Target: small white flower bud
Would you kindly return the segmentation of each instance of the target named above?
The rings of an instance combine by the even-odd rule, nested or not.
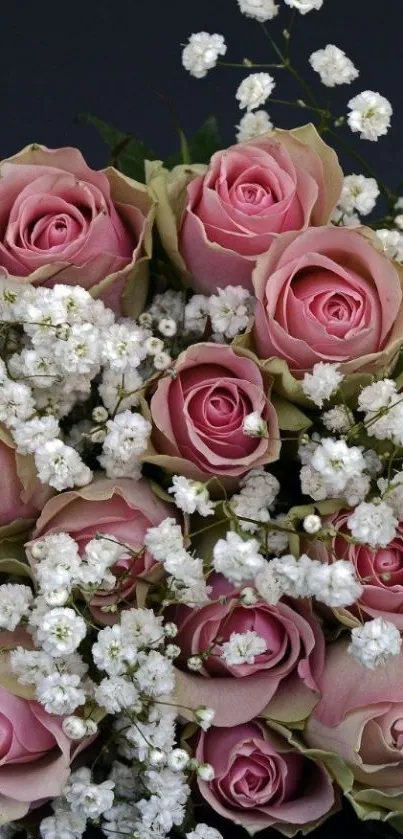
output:
[[[138,319],[139,325],[140,325],[145,328],[150,328],[152,325],[153,320],[152,315],[148,312],[144,312],[139,315]]]
[[[178,629],[175,623],[171,622],[169,622],[165,624],[164,628],[164,632],[167,638],[174,638],[176,637],[178,633]]]
[[[158,330],[163,336],[168,337],[172,337],[176,334],[177,330],[177,325],[175,321],[171,318],[162,318],[158,324]]]
[[[87,731],[87,736],[92,736],[96,734],[98,730],[98,728],[97,723],[93,720],[89,718],[89,719],[85,720],[86,727]]]
[[[79,717],[73,715],[65,717],[62,723],[62,728],[64,733],[69,739],[74,740],[81,740],[85,738],[88,734],[87,728],[86,721]]]
[[[199,767],[199,761],[195,758],[191,758],[188,762],[188,769],[191,771],[197,771]]]
[[[160,352],[154,356],[154,367],[158,370],[162,371],[168,369],[172,363],[172,359],[170,355],[166,352]]]
[[[161,749],[157,748],[152,748],[149,753],[148,758],[151,765],[156,767],[161,766],[166,762],[166,755]]]
[[[103,428],[98,428],[90,432],[91,440],[94,443],[102,443],[105,441],[107,434],[107,430]]]
[[[211,764],[205,763],[199,765],[197,772],[198,776],[205,782],[211,782],[215,777],[215,772]]]
[[[403,214],[400,214],[395,217],[395,224],[399,229],[403,230]]]
[[[145,342],[145,347],[147,354],[153,356],[157,355],[163,351],[164,346],[164,342],[160,338],[154,337],[149,337]]]
[[[262,418],[258,411],[254,411],[246,416],[243,422],[242,430],[247,436],[256,437],[264,437],[267,433],[267,424]]]
[[[321,519],[318,515],[312,514],[306,516],[303,522],[303,527],[306,533],[313,535],[319,532],[321,529],[322,524]]]
[[[194,711],[195,720],[205,732],[211,727],[215,714],[214,709],[203,706],[201,706]]]
[[[167,658],[171,659],[171,660],[176,658],[180,655],[181,651],[180,647],[178,645],[172,644],[168,644],[165,649],[165,654]]]
[[[98,406],[94,408],[92,414],[92,418],[95,423],[100,424],[105,423],[109,417],[108,412],[104,406]]]
[[[168,765],[171,770],[175,772],[183,771],[188,764],[189,760],[189,755],[184,749],[176,748],[169,754],[168,759]]]
[[[187,660],[187,665],[188,669],[197,672],[201,670],[203,666],[203,661],[201,657],[199,656],[192,656]]]
[[[44,598],[47,604],[51,607],[63,606],[67,602],[69,598],[69,590],[65,588],[51,590],[44,593]]]
[[[44,559],[47,554],[48,548],[45,540],[40,540],[37,542],[33,543],[30,549],[33,558],[40,561],[40,560]]]
[[[255,604],[259,599],[257,595],[255,590],[251,587],[245,587],[240,593],[240,599],[243,605],[247,606],[251,606]]]

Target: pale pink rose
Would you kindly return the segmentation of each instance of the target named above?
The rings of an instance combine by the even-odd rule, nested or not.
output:
[[[294,749],[283,737],[271,730],[260,719],[228,729],[213,727],[200,734],[196,755],[199,761],[211,764],[215,771],[215,779],[211,782],[198,781],[199,789],[203,797],[216,812],[235,823],[241,825],[251,834],[272,827],[284,835],[293,837],[302,827],[317,826],[335,807],[335,795],[331,780],[325,768]]]
[[[191,478],[204,479],[213,475],[237,477],[256,467],[272,461],[278,457],[280,446],[277,416],[270,399],[271,380],[262,373],[255,358],[244,356],[228,346],[202,343],[191,347],[180,355],[175,365],[175,377],[167,375],[161,379],[151,400],[150,408],[153,427],[152,441],[156,454],[146,455],[146,460],[165,467],[171,471]],[[242,430],[244,418],[256,410],[267,423],[267,436],[256,438],[248,436]]]
[[[99,533],[108,534],[118,541],[128,545],[134,551],[140,553],[137,558],[129,554],[123,556],[111,570],[117,576],[117,584],[114,591],[100,592],[91,599],[91,609],[101,622],[113,622],[116,618],[102,611],[102,607],[129,603],[136,600],[138,580],[156,563],[150,553],[144,549],[144,537],[148,528],[156,526],[167,517],[175,516],[171,505],[163,503],[153,492],[145,480],[136,481],[123,479],[100,479],[83,488],[62,493],[51,499],[45,506],[37,522],[33,537],[33,541],[52,533],[66,532],[78,543],[80,552],[84,551],[86,544]],[[32,543],[28,544],[28,554]]]
[[[372,671],[357,662],[347,651],[348,641],[339,641],[328,648],[325,668],[321,682],[321,699],[308,722],[304,737],[309,746],[338,754],[349,766],[356,780],[368,789],[386,790],[390,787],[392,799],[403,786],[403,705],[402,682],[403,654],[393,657],[388,664],[383,665]]]
[[[286,360],[291,370],[298,376],[318,362],[339,362],[344,373],[360,371],[372,372],[396,354],[403,337],[403,313],[401,280],[396,265],[374,247],[365,235],[355,230],[328,226],[280,236],[267,254],[259,259],[253,278],[257,302],[253,332],[258,354],[262,358],[278,357]]]
[[[108,277],[102,296],[108,304],[119,310],[120,295],[125,291],[128,280],[132,278],[135,263],[142,256],[147,219],[151,206],[145,187],[127,178],[112,168],[102,172],[90,170],[77,148],[50,149],[33,144],[0,164],[0,265],[11,275],[37,285],[52,286],[56,283],[79,285],[91,290]]]
[[[193,179],[187,187],[187,197],[179,235],[179,251],[192,278],[192,286],[199,292],[210,294],[229,284],[251,289],[251,276],[257,257],[268,250],[279,233],[306,228],[310,224],[314,225],[326,223],[340,195],[342,184],[342,175],[335,153],[321,140],[312,125],[291,132],[279,130],[219,152],[213,155],[206,173]]]
[[[177,689],[190,707],[211,706],[215,711],[215,724],[226,727],[243,723],[260,714],[267,708],[267,715],[278,719],[277,710],[292,697],[292,714],[297,708],[295,719],[300,720],[307,716],[318,699],[318,682],[324,665],[324,637],[319,623],[301,601],[283,600],[273,607],[262,601],[251,607],[242,606],[238,592],[222,575],[213,575],[207,582],[213,587],[209,598],[214,601],[223,596],[225,603],[215,602],[195,610],[187,607],[176,607],[171,614],[179,630],[175,641],[181,649],[181,655],[177,660]],[[266,641],[267,651],[256,658],[254,664],[229,666],[220,657],[223,642],[228,641],[232,633],[243,633],[249,630],[254,631]],[[187,667],[188,657],[208,651],[212,653],[205,661],[200,674],[191,673]],[[276,705],[269,705],[274,698]]]
[[[8,525],[20,519],[33,519],[37,517],[38,511],[50,495],[49,488],[40,485],[37,479],[33,459],[28,456],[21,456],[16,453],[11,437],[4,427],[0,425],[0,467],[1,483],[0,506],[0,527]]]
[[[394,624],[399,630],[403,631],[403,523],[399,523],[394,540],[385,548],[374,550],[365,545],[348,543],[341,535],[337,535],[328,543],[316,541],[309,552],[324,563],[330,563],[342,558],[351,562],[363,586],[363,592],[356,606],[352,606],[347,610],[337,609],[341,616],[351,614],[360,619],[364,616],[370,619],[381,617]],[[352,537],[347,525],[347,520],[352,511],[342,511],[324,519],[324,525],[333,526],[337,532]]]
[[[48,714],[38,702],[14,694],[1,685],[4,680],[7,684],[7,675],[3,658],[0,675],[0,823],[4,823],[1,818],[11,821],[21,818],[33,807],[38,806],[42,801],[60,795],[69,775],[71,761],[77,751],[77,745],[66,737],[62,729],[63,718]],[[7,632],[0,632],[0,642],[2,649],[10,649],[16,646],[30,646],[30,640],[21,629],[13,633]],[[79,751],[86,744],[80,744]]]

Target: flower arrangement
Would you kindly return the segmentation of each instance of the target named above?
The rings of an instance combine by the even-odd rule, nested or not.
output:
[[[0,836],[5,839],[20,831],[44,839],[81,839],[89,825],[97,825],[106,837],[220,839],[226,820],[253,834],[270,827],[287,837],[309,832],[339,809],[344,795],[361,819],[387,822],[403,834],[403,395],[403,196],[378,179],[364,158],[351,149],[360,172],[343,175],[335,148],[348,145],[346,130],[359,133],[363,141],[376,141],[389,129],[393,107],[379,92],[361,91],[348,100],[348,116],[334,115],[293,67],[290,37],[301,18],[326,4],[319,0],[238,0],[238,11],[258,23],[272,50],[267,64],[225,62],[227,48],[223,35],[195,32],[183,48],[183,65],[197,80],[221,65],[245,71],[235,96],[244,114],[233,146],[221,151],[211,119],[193,142],[180,133],[181,157],[162,163],[138,141],[91,117],[111,147],[109,168],[91,171],[78,151],[32,145],[0,164],[0,463],[2,478],[0,515]],[[292,75],[301,97],[285,103],[308,113],[313,122],[288,131],[275,127],[262,105],[271,100],[280,72]],[[308,59],[324,87],[357,84],[358,70],[341,49],[330,43]],[[273,38],[272,19],[287,16],[280,41]]]

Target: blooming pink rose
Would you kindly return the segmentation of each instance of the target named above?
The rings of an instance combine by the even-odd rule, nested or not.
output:
[[[34,518],[38,516],[38,511],[49,495],[48,489],[41,486],[37,480],[33,459],[27,456],[17,455],[11,438],[4,428],[0,425],[0,466],[1,484],[0,507],[0,527],[8,525],[17,520]]]
[[[396,265],[374,247],[365,235],[355,230],[328,226],[280,236],[267,254],[258,261],[253,280],[257,301],[253,333],[258,353],[261,358],[277,357],[284,358],[293,372],[298,376],[318,362],[340,362],[342,372],[349,373],[364,370],[372,373],[395,355],[403,340],[403,313],[401,280]]]
[[[319,623],[301,602],[288,600],[280,601],[275,607],[261,601],[249,608],[241,604],[238,591],[222,575],[215,575],[207,581],[212,585],[211,600],[216,601],[223,596],[225,602],[215,602],[195,610],[180,606],[173,610],[172,617],[179,629],[176,641],[182,651],[178,660],[177,689],[185,704],[194,708],[204,705],[213,707],[216,713],[214,722],[219,726],[231,726],[246,722],[258,715],[268,706],[267,715],[279,720],[282,707],[292,696],[288,710],[296,721],[307,717],[318,698],[318,681],[324,664],[324,637]],[[232,633],[243,633],[253,630],[266,641],[267,651],[256,657],[254,664],[228,666],[220,657],[223,642],[228,641]],[[189,673],[186,662],[190,656],[202,653],[210,648],[211,654],[205,661],[200,675]]]
[[[392,800],[403,787],[403,695],[402,688],[403,654],[393,657],[389,663],[371,671],[352,658],[347,651],[348,641],[339,641],[328,648],[325,668],[321,681],[321,699],[308,722],[304,737],[309,746],[338,754],[349,766],[356,781],[368,788],[383,790],[391,789]]]
[[[205,479],[213,475],[237,477],[253,468],[275,460],[280,450],[279,431],[276,413],[270,401],[271,380],[264,377],[256,361],[227,346],[203,343],[191,347],[180,355],[175,366],[175,377],[167,375],[161,379],[151,400],[150,407],[153,426],[152,441],[157,454],[146,455],[146,460],[163,466],[176,473],[192,478]],[[267,423],[267,436],[255,438],[246,435],[241,428],[248,413],[258,412]]]
[[[103,172],[91,171],[78,150],[70,148],[52,150],[42,146],[32,145],[0,164],[0,265],[11,275],[37,285],[53,286],[56,282],[82,286],[90,290],[103,283],[99,289],[105,302],[117,309],[121,294],[126,290],[127,281],[134,279],[134,265],[143,254],[143,246],[151,204],[146,188],[111,168]]]
[[[335,152],[322,142],[312,125],[291,132],[278,130],[214,154],[206,173],[193,179],[187,187],[187,199],[179,235],[179,251],[192,278],[192,285],[199,292],[210,294],[227,285],[240,285],[251,290],[251,276],[257,257],[267,251],[278,234],[290,230],[299,230],[308,226],[326,223],[341,193],[342,175]]]
[[[252,835],[260,830],[273,827],[285,836],[294,836],[302,827],[315,826],[328,815],[335,805],[335,795],[330,777],[322,765],[297,752],[283,737],[271,730],[260,719],[230,728],[211,728],[205,733],[201,733],[196,753],[197,760],[213,765],[215,777],[211,783],[198,780],[198,786],[203,797],[216,812],[235,823],[241,825]]]
[[[77,750],[63,732],[61,717],[48,714],[39,703],[14,694],[1,685],[8,682],[3,659],[0,676],[0,825],[23,817],[31,807],[37,806],[42,800],[56,797],[60,795],[69,775],[69,768],[71,760]],[[25,632],[18,630],[14,633],[0,632],[0,644],[3,649],[25,644]]]
[[[129,554],[125,555],[113,566],[112,571],[117,578],[116,588],[112,591],[98,593],[91,601],[91,607],[98,620],[105,622],[112,622],[111,615],[103,612],[102,607],[135,600],[136,596],[138,579],[155,564],[150,552],[143,550],[145,534],[148,528],[156,526],[163,520],[172,515],[172,508],[157,498],[145,480],[135,481],[123,478],[114,480],[100,479],[81,489],[65,492],[54,497],[46,504],[36,525],[34,541],[51,533],[66,532],[78,543],[80,552],[84,551],[86,544],[99,533],[105,533],[128,545],[135,551],[141,552],[137,558]]]
[[[357,575],[363,585],[363,592],[356,606],[351,606],[348,610],[338,609],[337,611],[343,620],[343,615],[353,614],[360,619],[363,615],[369,618],[375,618],[380,616],[393,623],[399,630],[403,631],[403,523],[399,523],[394,540],[385,548],[374,550],[365,545],[348,543],[342,536],[336,535],[330,543],[315,541],[310,551],[311,555],[326,563],[331,563],[338,559],[342,558],[350,561],[354,567]],[[352,511],[343,511],[324,519],[324,526],[335,526],[337,533],[351,535],[347,525],[347,520]]]

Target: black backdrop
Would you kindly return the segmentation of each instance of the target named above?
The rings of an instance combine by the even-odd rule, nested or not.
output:
[[[236,0],[70,0],[66,4],[47,0],[12,0],[2,3],[0,60],[1,102],[0,159],[14,153],[29,142],[41,142],[48,146],[79,145],[91,166],[99,167],[105,164],[105,147],[92,128],[75,122],[75,115],[89,111],[127,132],[134,132],[165,156],[176,149],[175,136],[165,107],[161,103],[161,94],[173,102],[185,133],[191,134],[211,112],[218,114],[224,145],[231,143],[240,114],[233,95],[243,74],[238,70],[212,71],[205,80],[195,81],[181,68],[180,49],[190,33],[203,29],[224,34],[228,44],[227,60],[239,61],[246,55],[257,61],[269,61],[266,43],[257,24],[239,15]],[[354,142],[386,182],[395,185],[403,176],[402,154],[403,134],[401,24],[403,0],[324,0],[323,10],[298,19],[298,32],[293,48],[299,68],[316,84],[314,73],[306,63],[311,52],[332,42],[346,51],[361,71],[360,80],[337,91],[336,100],[341,114],[352,90],[373,89],[387,95],[394,107],[394,131],[377,143]],[[328,839],[342,835],[359,839],[373,836],[366,826],[358,825],[348,810],[340,817],[334,817],[314,835],[319,839]],[[286,128],[303,121],[304,113],[279,106],[268,107],[275,123]],[[295,88],[277,72],[277,95],[282,98],[295,97]],[[269,25],[278,33],[288,17],[288,8],[281,18]],[[344,157],[346,171],[359,171]],[[236,831],[230,829],[227,836],[236,839]]]
[[[181,47],[191,32],[203,30],[225,34],[228,45],[227,60],[237,61],[248,55],[256,60],[268,61],[266,43],[257,23],[240,15],[236,0],[72,0],[60,4],[51,0],[6,0],[1,5],[1,46],[0,50],[1,106],[0,157],[8,156],[30,141],[41,142],[49,146],[78,145],[93,166],[103,166],[105,159],[104,147],[90,127],[73,124],[76,113],[90,111],[121,128],[141,136],[164,155],[175,149],[175,138],[168,115],[158,95],[162,94],[173,100],[185,132],[192,133],[211,112],[218,113],[225,145],[232,141],[239,114],[233,94],[243,74],[237,70],[213,71],[203,80],[194,80],[182,69],[180,57]],[[310,53],[330,42],[340,46],[355,62],[362,74],[352,87],[343,86],[336,94],[342,113],[351,90],[370,89],[384,93],[395,106],[394,131],[377,143],[361,142],[357,144],[376,166],[384,180],[397,182],[403,175],[402,157],[403,115],[401,110],[403,62],[401,36],[402,0],[324,0],[323,10],[298,17],[299,27],[293,48],[299,64],[314,81],[316,76],[306,63]],[[274,105],[270,110],[276,124],[288,127],[303,121],[304,113]],[[295,88],[284,82],[278,71],[276,92],[280,99],[294,93]],[[271,27],[276,32],[284,25],[290,11],[287,7]]]

